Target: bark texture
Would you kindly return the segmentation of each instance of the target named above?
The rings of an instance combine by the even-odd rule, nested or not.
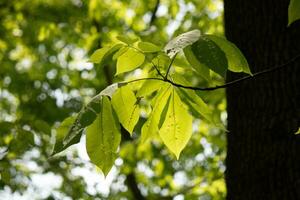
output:
[[[228,133],[227,138],[228,146],[226,178],[227,190],[227,200],[300,200],[300,136],[294,134],[300,125],[300,59],[293,64],[275,72],[241,83],[236,86],[227,89],[228,115]],[[289,0],[224,0],[225,16],[225,27],[227,39],[235,43],[245,55],[253,72],[257,72],[265,69],[274,67],[286,62],[300,52],[300,21],[287,28],[288,17],[287,15]],[[227,82],[239,78],[240,74],[227,73]]]

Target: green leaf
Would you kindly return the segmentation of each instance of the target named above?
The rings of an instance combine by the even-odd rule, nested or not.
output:
[[[300,0],[290,0],[290,3],[288,9],[288,26],[290,25],[295,21],[300,19]]]
[[[187,46],[191,45],[192,44],[198,40],[200,36],[200,31],[198,30],[193,30],[188,32],[187,32],[180,35],[176,37],[167,43],[167,44],[164,48],[164,50],[167,54],[171,58]]]
[[[104,174],[106,176],[111,169],[117,156],[117,150],[120,143],[121,139],[120,127],[115,116],[114,116],[110,101],[107,96],[103,96],[100,100],[100,112],[97,117],[91,125],[87,127],[86,134],[86,146],[87,152],[92,162],[100,168]]]
[[[201,36],[198,41],[194,43],[191,45],[191,49],[195,56],[198,61],[203,65],[204,65],[209,68],[223,77],[224,77],[228,67],[228,62],[225,54],[217,44],[207,37],[203,36]]]
[[[165,83],[161,81],[157,80],[148,80],[144,82],[142,86],[138,91],[136,95],[138,97],[143,97],[147,96],[160,89]]]
[[[178,90],[183,100],[189,107],[195,111],[200,115],[206,119],[208,121],[212,123],[214,123],[213,117],[213,113],[211,109],[208,106],[201,98],[201,97],[196,94],[195,91],[182,89],[183,88],[178,88]]]
[[[85,127],[86,127],[92,123],[95,119],[97,115],[100,111],[99,108],[100,108],[99,103],[99,98],[101,98],[101,96],[99,95],[97,95],[79,112],[74,122],[70,128],[68,133],[65,137],[63,141],[64,148],[65,147],[67,147],[80,141],[75,138],[80,138]]]
[[[223,38],[212,35],[206,35],[202,37],[206,37],[208,38],[214,42],[222,49],[226,56],[228,61],[228,68],[230,71],[237,72],[243,72],[248,74],[252,74],[249,67],[248,63],[246,59],[242,53],[236,46],[236,45]]]
[[[97,63],[101,63],[105,58],[107,56],[111,54],[119,49],[124,45],[122,44],[116,44],[112,46],[107,46],[99,49],[94,52],[91,56],[90,58],[90,62]]]
[[[168,84],[163,86],[162,87],[158,93],[151,113],[149,117],[145,123],[144,124],[141,131],[141,142],[144,143],[149,139],[157,134],[159,130],[159,124],[162,113],[164,109],[167,104],[169,98],[171,94],[172,88],[173,87]]]
[[[133,39],[127,36],[124,36],[120,35],[116,37],[118,40],[127,44],[130,45],[136,42],[137,40],[138,42],[138,38],[135,38]]]
[[[157,52],[161,50],[161,48],[152,43],[148,42],[139,42],[138,44],[138,48],[142,51],[146,53],[150,53]]]
[[[135,69],[141,65],[142,65],[145,59],[145,55],[142,53],[135,50],[131,48],[130,47],[127,51],[117,58],[117,70],[116,75],[126,72],[131,71],[134,69]]]
[[[113,56],[112,59],[114,60],[118,59],[119,55],[120,56],[128,50],[130,48],[127,46],[123,46],[125,47],[121,47]]]
[[[120,122],[127,131],[132,135],[134,128],[137,123],[139,119],[139,112],[140,114],[138,103],[137,105],[137,100],[133,92],[128,86],[125,86],[120,88],[116,91],[112,97],[112,103],[114,110],[115,110]]]
[[[64,150],[74,143],[78,143],[80,139],[80,137],[78,138],[79,137],[73,139],[72,143],[68,143],[70,144],[65,146],[63,144],[63,140],[68,133],[71,127],[75,121],[76,117],[74,114],[73,116],[66,118],[60,125],[56,130],[55,143],[54,147],[51,154],[52,156]]]
[[[191,46],[186,46],[188,47],[184,48],[184,53],[187,60],[190,64],[205,80],[209,81],[211,80],[210,76],[210,72],[209,68],[205,65],[199,62],[193,52],[191,48]]]
[[[192,134],[192,117],[184,107],[184,106],[175,90],[173,89],[168,106],[165,120],[162,125],[159,131],[159,134],[164,143],[172,153],[174,153],[177,159],[179,158],[181,152],[184,148],[188,142]]]

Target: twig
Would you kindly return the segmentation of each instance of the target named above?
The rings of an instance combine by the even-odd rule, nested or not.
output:
[[[170,83],[171,84],[174,86],[181,88],[194,90],[205,91],[210,91],[219,89],[223,88],[227,88],[232,86],[238,83],[242,82],[246,80],[255,78],[264,74],[265,74],[279,70],[289,65],[294,62],[300,58],[300,54],[283,64],[273,68],[265,70],[255,73],[252,75],[241,78],[227,83],[222,85],[211,87],[198,87],[182,85],[174,82],[168,79],[167,77],[169,70],[168,68],[168,70],[166,75],[164,78],[164,79],[152,77],[147,78],[143,78],[132,80],[127,82],[123,82],[121,83],[126,84],[138,81],[151,80],[156,80]],[[174,61],[175,56],[174,56],[169,66],[169,68],[172,64],[173,59]]]
[[[167,77],[169,73],[171,67],[176,57],[177,53],[172,57],[172,58],[167,70],[166,74],[164,78],[164,80],[168,81],[166,80],[168,80]]]

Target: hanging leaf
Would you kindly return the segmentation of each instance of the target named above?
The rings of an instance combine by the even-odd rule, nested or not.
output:
[[[116,44],[112,46],[107,46],[99,49],[94,52],[91,56],[90,58],[90,62],[97,63],[101,63],[105,58],[106,57],[111,54],[118,50],[119,49],[124,45],[122,44]]]
[[[198,61],[203,65],[204,65],[209,68],[223,77],[225,77],[225,74],[228,68],[228,62],[225,54],[217,44],[208,38],[204,36],[201,36],[197,42],[196,42],[191,45],[191,49],[195,56]]]
[[[300,0],[290,0],[290,3],[288,9],[288,26],[290,25],[295,21],[300,19]]]
[[[139,42],[138,44],[138,48],[142,51],[146,53],[150,53],[157,52],[161,50],[161,48],[152,43],[148,42]]]
[[[138,121],[139,117],[139,112],[140,114],[138,103],[137,105],[137,100],[134,94],[130,89],[128,86],[125,86],[120,88],[116,91],[112,97],[112,103],[114,110],[115,110],[120,122],[127,131],[132,135],[134,128]]]
[[[60,125],[56,130],[55,143],[53,150],[51,154],[52,156],[64,150],[73,144],[75,144],[79,142],[81,134],[78,134],[79,137],[75,137],[68,145],[64,146],[63,144],[63,140],[68,133],[71,127],[75,121],[76,117],[74,114],[73,116],[66,118]]]
[[[248,63],[246,59],[242,53],[234,44],[223,38],[217,36],[211,35],[205,35],[202,37],[206,37],[208,38],[214,42],[222,49],[226,56],[228,61],[228,68],[230,71],[237,72],[243,72],[248,74],[252,74],[249,67]]]
[[[188,47],[184,48],[184,53],[187,60],[190,64],[199,74],[201,76],[206,80],[209,81],[211,80],[210,76],[210,72],[209,68],[205,65],[199,62],[193,52],[191,48],[191,46],[186,46]]]
[[[174,153],[177,159],[178,159],[182,150],[183,150],[190,138],[192,133],[192,117],[184,107],[184,106],[175,90],[173,89],[168,106],[167,110],[166,117],[159,131],[159,134],[164,143],[172,153]]]
[[[162,116],[163,109],[164,109],[167,104],[169,98],[171,94],[172,88],[172,86],[168,84],[163,86],[162,87],[158,93],[151,113],[147,120],[144,124],[141,131],[141,142],[144,143],[149,139],[157,134],[159,129],[159,123]]]
[[[131,48],[128,49],[128,50],[118,57],[117,62],[117,70],[116,75],[126,72],[131,71],[142,65],[145,59],[145,55],[142,53],[138,51]]]
[[[192,44],[198,40],[200,36],[200,31],[198,30],[194,30],[187,32],[180,35],[168,42],[164,49],[164,50],[168,56],[172,58],[175,55],[187,46],[191,45]]]
[[[99,95],[97,95],[79,112],[74,122],[70,128],[68,133],[65,137],[63,141],[63,144],[64,148],[74,144],[74,141],[77,141],[76,138],[80,138],[85,127],[86,127],[92,123],[95,119],[100,110],[99,111],[100,106],[98,105],[99,103],[99,98],[101,98],[101,96]]]
[[[111,169],[117,156],[117,150],[120,143],[121,139],[120,127],[115,116],[114,116],[110,101],[107,96],[103,96],[100,100],[99,98],[100,103],[97,105],[100,105],[100,112],[97,117],[91,125],[87,127],[86,134],[86,146],[87,152],[92,162],[100,168],[104,174],[106,176]]]

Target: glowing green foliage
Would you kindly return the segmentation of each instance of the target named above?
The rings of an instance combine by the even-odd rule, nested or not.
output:
[[[112,103],[114,110],[115,110],[120,122],[127,131],[131,134],[133,133],[134,128],[138,121],[140,113],[138,103],[136,98],[134,94],[131,89],[127,86],[125,86],[120,88],[116,91],[112,97]]]
[[[162,139],[164,143],[172,153],[174,153],[177,159],[179,158],[181,152],[186,145],[190,138],[192,134],[192,117],[185,108],[185,107],[177,93],[173,90],[170,99],[168,103],[167,111],[165,119],[159,131],[159,134]]]
[[[86,132],[86,146],[87,152],[92,162],[100,168],[105,175],[107,175],[113,165],[116,158],[117,157],[116,152],[121,140],[120,127],[114,114],[112,110],[111,103],[107,96],[103,96],[100,100],[100,112],[97,117],[91,125],[87,127]]]

